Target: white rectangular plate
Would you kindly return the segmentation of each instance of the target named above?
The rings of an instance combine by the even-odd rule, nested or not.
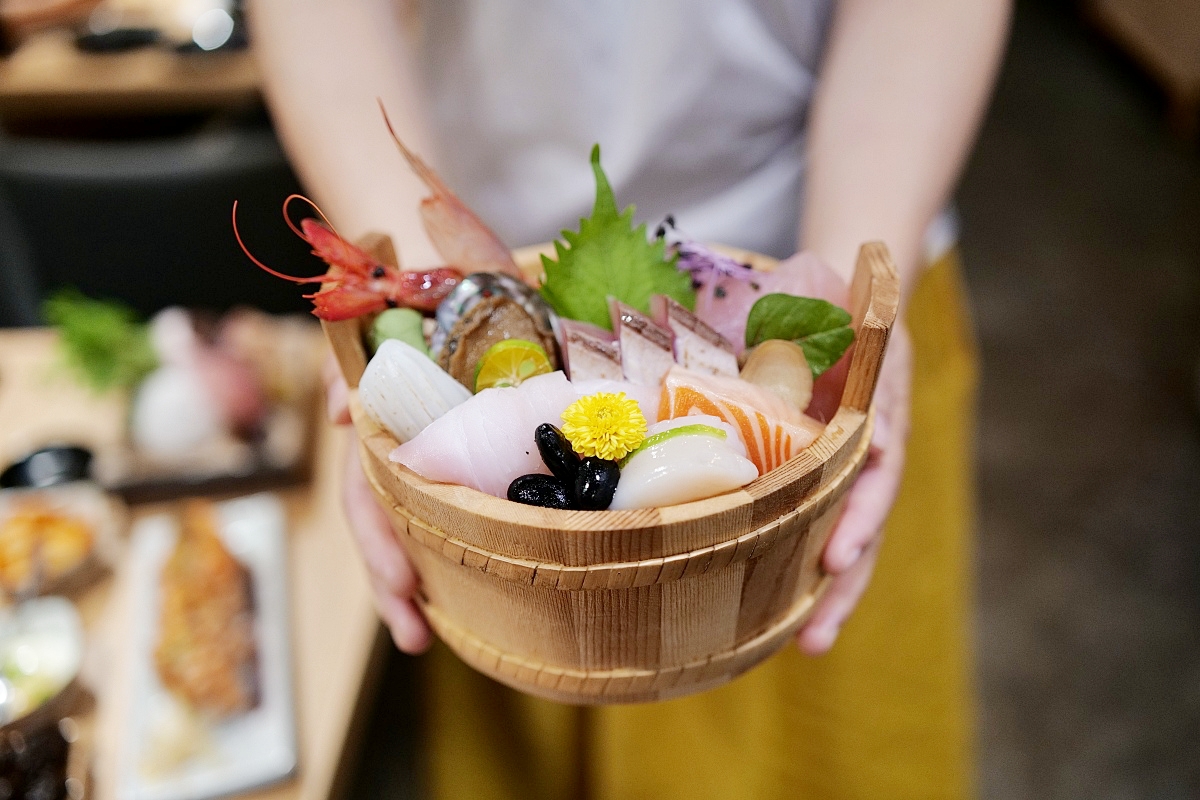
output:
[[[178,704],[160,684],[152,659],[158,636],[161,570],[178,537],[178,521],[171,515],[161,515],[141,520],[131,534],[131,635],[127,640],[134,651],[126,662],[132,666],[132,683],[124,716],[132,741],[121,748],[123,755],[118,766],[118,797],[122,800],[200,800],[260,787],[291,775],[297,767],[297,756],[290,660],[285,512],[274,495],[262,494],[218,504],[222,539],[227,547],[250,571],[255,612],[254,628],[258,651],[259,704],[252,710],[220,724],[208,725],[203,750],[169,771],[147,771],[146,758],[157,737],[161,742],[165,717],[178,716]]]

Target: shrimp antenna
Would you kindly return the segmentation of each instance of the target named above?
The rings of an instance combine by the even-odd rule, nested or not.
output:
[[[449,195],[453,197],[453,193],[433,170],[418,156],[406,147],[396,133],[391,123],[382,99],[377,97],[377,101],[390,135],[410,167],[434,194]]]
[[[298,200],[308,205],[317,215],[323,224],[332,231],[339,239],[342,238],[322,210],[318,207],[316,203],[307,197],[299,194],[293,193],[286,198],[283,204],[283,215],[288,226],[298,237],[309,243],[308,237],[293,222],[290,216],[289,207],[293,201]]]
[[[238,244],[246,256],[257,266],[271,275],[299,284],[320,282],[324,275],[313,278],[302,278],[282,273],[268,266],[255,257],[249,250],[243,240],[238,229],[236,213],[239,202],[235,200],[233,204],[232,217],[233,230]],[[289,226],[296,230],[289,219],[288,221]]]

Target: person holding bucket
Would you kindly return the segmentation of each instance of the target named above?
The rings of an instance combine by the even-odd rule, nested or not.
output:
[[[442,647],[432,648],[425,673],[427,778],[432,796],[481,798],[666,797],[960,798],[973,795],[969,629],[972,405],[977,363],[945,206],[973,139],[996,71],[1010,13],[1008,0],[646,0],[530,0],[516,5],[489,0],[362,2],[256,0],[249,8],[269,104],[294,166],[343,235],[388,232],[409,269],[439,262],[416,217],[423,188],[405,168],[379,122],[376,98],[383,100],[403,140],[432,159],[454,190],[513,246],[549,240],[585,213],[592,199],[584,154],[599,140],[617,196],[653,221],[670,212],[690,235],[785,258],[802,249],[816,253],[848,279],[860,243],[883,239],[901,270],[903,321],[893,334],[876,393],[875,449],[823,554],[833,584],[791,647],[725,686],[697,696],[646,705],[582,708],[555,705],[500,686],[467,668]],[[414,602],[417,577],[369,489],[351,447],[344,489],[347,513],[369,570],[379,611],[401,651],[423,653],[433,638]],[[346,389],[330,370],[330,416],[346,422]]]

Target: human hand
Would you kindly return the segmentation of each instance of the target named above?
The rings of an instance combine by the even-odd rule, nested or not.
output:
[[[831,649],[843,625],[862,597],[872,575],[882,538],[882,529],[899,490],[903,470],[911,407],[912,350],[907,329],[898,321],[893,329],[874,395],[876,413],[871,448],[866,466],[849,492],[845,507],[824,551],[821,565],[834,579],[810,619],[797,634],[798,645],[807,655],[821,655]]]
[[[358,548],[367,568],[375,606],[380,617],[387,626],[396,645],[403,652],[415,655],[426,650],[431,642],[431,631],[414,601],[419,581],[409,558],[393,531],[363,472],[352,430],[348,432],[351,442],[347,450],[342,492],[343,506]],[[333,424],[349,425],[348,389],[334,359],[331,355],[323,369],[328,415]]]

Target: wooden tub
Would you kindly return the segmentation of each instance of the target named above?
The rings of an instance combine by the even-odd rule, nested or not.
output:
[[[737,491],[709,499],[664,508],[618,511],[565,511],[520,505],[461,486],[432,483],[387,458],[398,442],[361,412],[355,388],[366,364],[363,318],[324,325],[351,391],[351,407],[365,471],[422,581],[418,601],[435,633],[470,666],[521,691],[570,704],[600,704],[660,700],[706,690],[726,682],[778,651],[806,620],[828,584],[819,560],[848,490],[866,461],[872,428],[871,399],[898,302],[897,274],[884,245],[870,242],[861,249],[850,294],[856,342],[841,406],[821,437],[792,460]],[[539,270],[535,249],[515,253],[522,269]],[[731,251],[760,270],[776,264],[768,257]],[[371,243],[378,258],[395,263],[390,244],[378,238]]]

